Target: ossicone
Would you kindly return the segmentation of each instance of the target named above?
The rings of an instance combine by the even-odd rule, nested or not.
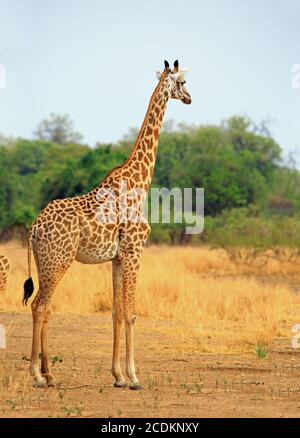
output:
[[[176,73],[174,72],[178,72],[179,68],[179,62],[177,59],[174,63],[174,68],[173,72]]]

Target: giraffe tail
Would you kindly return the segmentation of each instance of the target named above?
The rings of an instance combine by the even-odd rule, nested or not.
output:
[[[34,284],[31,275],[31,236],[29,236],[28,241],[28,251],[27,255],[28,259],[28,279],[25,281],[24,286],[24,294],[22,302],[26,307],[29,298],[30,298],[33,293],[34,289]]]

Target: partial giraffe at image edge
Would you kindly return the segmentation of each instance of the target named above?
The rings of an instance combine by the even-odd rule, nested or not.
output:
[[[7,284],[8,277],[10,269],[10,263],[9,259],[5,256],[4,255],[0,255],[0,294],[2,294],[5,292]]]

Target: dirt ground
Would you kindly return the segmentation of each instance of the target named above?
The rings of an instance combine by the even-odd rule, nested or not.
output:
[[[31,337],[31,316],[27,313],[0,313],[0,323],[7,328],[7,349],[0,349],[0,417],[188,417],[300,417],[300,351],[292,349],[288,339],[277,339],[266,358],[260,359],[254,354],[242,355],[223,355],[183,352],[184,348],[176,344],[173,337],[159,331],[174,323],[167,321],[155,321],[143,318],[138,319],[136,329],[136,356],[140,380],[145,390],[137,392],[126,389],[117,389],[112,386],[113,380],[110,373],[112,342],[112,325],[110,317],[96,314],[86,316],[70,315],[53,315],[50,324],[50,348],[55,376],[60,383],[60,388],[34,389],[28,372]]]

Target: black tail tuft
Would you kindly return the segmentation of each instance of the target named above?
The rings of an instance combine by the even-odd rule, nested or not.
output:
[[[24,295],[22,303],[26,306],[29,298],[30,298],[34,290],[34,286],[32,278],[31,277],[27,279],[24,284]]]

